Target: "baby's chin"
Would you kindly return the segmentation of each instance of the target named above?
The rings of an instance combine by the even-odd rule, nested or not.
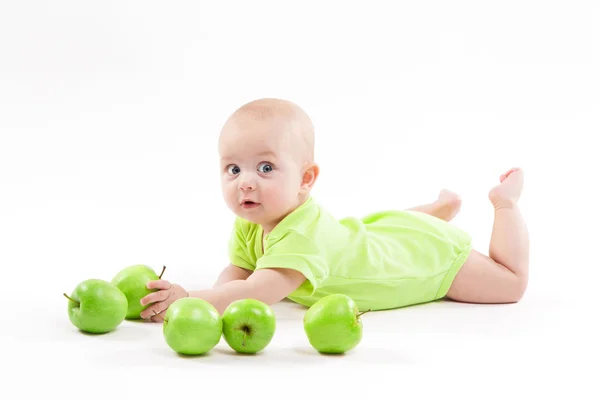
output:
[[[262,205],[250,209],[239,206],[233,210],[237,216],[255,224],[264,224],[267,220],[264,208]]]
[[[269,213],[261,206],[254,209],[246,210],[248,209],[239,209],[235,212],[239,217],[248,221],[252,223],[260,225],[264,227],[265,226],[276,225],[275,221],[280,221],[283,217],[278,217],[278,214]]]
[[[249,222],[260,225],[263,225],[264,221],[262,220],[264,219],[258,218],[254,215],[251,215],[247,213],[242,213],[244,212],[240,213],[237,213],[237,216],[248,221]]]

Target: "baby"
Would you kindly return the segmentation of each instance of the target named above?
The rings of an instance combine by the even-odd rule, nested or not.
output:
[[[211,303],[221,313],[234,300],[252,298],[272,305],[286,298],[307,307],[328,294],[343,293],[351,297],[362,311],[392,309],[446,298],[461,302],[484,303],[509,303],[519,301],[525,292],[528,280],[529,248],[527,227],[518,208],[524,177],[521,169],[513,168],[500,176],[500,183],[488,193],[495,215],[489,250],[489,257],[472,248],[471,238],[467,233],[448,223],[459,211],[460,199],[454,193],[443,190],[435,202],[410,209],[375,212],[362,218],[349,217],[337,221],[310,196],[320,169],[313,159],[314,129],[309,116],[297,105],[289,101],[267,98],[247,103],[234,112],[223,126],[219,139],[222,190],[225,201],[236,217],[229,243],[229,265],[222,271],[213,287],[205,290],[188,291],[179,285],[163,280],[150,281],[147,288],[158,289],[141,300],[147,307],[141,314],[142,318],[161,322],[170,304],[183,297],[199,297]]]

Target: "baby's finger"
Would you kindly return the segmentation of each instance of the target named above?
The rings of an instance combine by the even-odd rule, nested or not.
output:
[[[171,288],[171,283],[166,280],[155,280],[147,283],[147,288],[149,289],[153,289],[166,290]]]
[[[160,302],[156,303],[155,303],[150,306],[141,312],[140,316],[144,319],[147,319],[158,314],[167,309],[168,305],[163,301]]]
[[[166,315],[166,310],[165,310],[160,313],[152,316],[151,318],[150,316],[150,320],[154,322],[158,322],[159,323],[164,321],[165,313]]]
[[[141,305],[145,305],[166,300],[169,297],[170,293],[168,290],[161,290],[154,292],[147,295],[140,300]]]

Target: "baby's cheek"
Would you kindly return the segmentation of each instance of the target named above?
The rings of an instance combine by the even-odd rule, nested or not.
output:
[[[285,205],[286,201],[286,194],[287,188],[283,182],[279,182],[277,183],[270,183],[263,192],[263,196],[266,203],[267,201],[272,208],[280,208]]]
[[[224,184],[222,188],[223,190],[223,194],[228,205],[232,206],[238,204],[238,198],[236,188],[231,184]]]
[[[264,199],[265,203],[267,201],[272,204],[277,204],[275,203],[279,202],[280,194],[283,188],[279,187],[275,184],[269,182],[266,186],[262,188],[262,192]]]

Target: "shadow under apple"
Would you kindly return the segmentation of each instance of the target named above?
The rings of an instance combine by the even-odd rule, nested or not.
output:
[[[154,335],[162,335],[161,326],[152,326],[158,324],[130,322],[132,321],[125,321],[114,329],[108,332],[98,333],[94,333],[83,331],[71,325],[69,331],[75,335],[84,336],[83,340],[95,340],[96,338],[99,340],[114,342],[143,342],[149,340],[153,340]],[[65,338],[65,340],[72,340],[72,338]]]

